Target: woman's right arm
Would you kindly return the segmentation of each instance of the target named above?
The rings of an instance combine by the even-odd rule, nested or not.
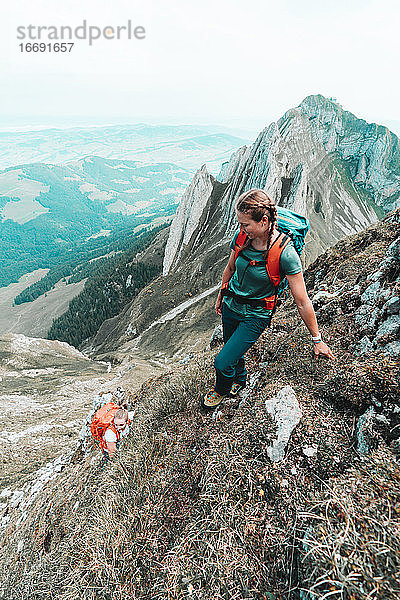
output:
[[[235,253],[232,249],[229,260],[226,266],[222,276],[222,282],[221,287],[229,281],[235,271]],[[217,315],[221,316],[222,312],[222,308],[223,298],[221,290],[220,289],[218,296],[215,306],[215,310]]]

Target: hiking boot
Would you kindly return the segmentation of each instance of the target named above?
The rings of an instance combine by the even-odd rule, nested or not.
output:
[[[233,382],[232,387],[230,393],[231,396],[236,397],[239,393],[241,391],[245,388],[245,384]]]
[[[201,404],[202,408],[209,409],[213,409],[220,405],[225,396],[219,394],[214,390],[212,390],[205,395],[201,402]]]

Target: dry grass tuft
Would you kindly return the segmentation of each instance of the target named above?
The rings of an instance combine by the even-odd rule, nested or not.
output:
[[[342,477],[330,482],[321,493],[311,500],[311,505],[299,510],[299,526],[305,531],[301,541],[301,568],[303,576],[302,588],[312,593],[312,598],[319,599],[330,598],[354,600],[370,600],[374,598],[397,600],[400,596],[400,471],[389,452],[384,447],[364,461],[357,469],[351,469]]]

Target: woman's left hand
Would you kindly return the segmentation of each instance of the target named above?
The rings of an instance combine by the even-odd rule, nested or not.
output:
[[[316,337],[318,334],[318,325],[314,309],[312,303],[309,298],[306,289],[302,272],[292,275],[286,275],[293,297],[300,315],[308,329],[311,335]],[[314,354],[315,358],[321,357],[333,360],[336,359],[329,347],[325,342],[322,341],[314,345]]]
[[[320,357],[324,358],[328,358],[335,361],[335,357],[328,345],[324,342],[322,341],[314,345],[314,355],[316,359]]]

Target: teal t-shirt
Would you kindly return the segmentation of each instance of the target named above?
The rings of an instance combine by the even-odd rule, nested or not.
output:
[[[263,261],[264,250],[255,250],[251,244],[250,246],[241,252],[239,254],[235,264],[236,269],[229,282],[228,289],[240,296],[251,299],[262,299],[274,294],[275,289],[268,276],[265,266],[251,266],[248,261],[242,257],[245,256],[252,260]],[[300,259],[291,241],[282,252],[280,259],[279,266],[281,278],[287,275],[293,275],[302,271],[302,267]],[[234,299],[226,296],[224,300],[228,308],[244,316],[268,317],[271,312],[262,307],[256,307],[246,304],[241,304]],[[235,248],[235,243],[240,231],[238,231],[231,242],[230,247],[233,251]]]

